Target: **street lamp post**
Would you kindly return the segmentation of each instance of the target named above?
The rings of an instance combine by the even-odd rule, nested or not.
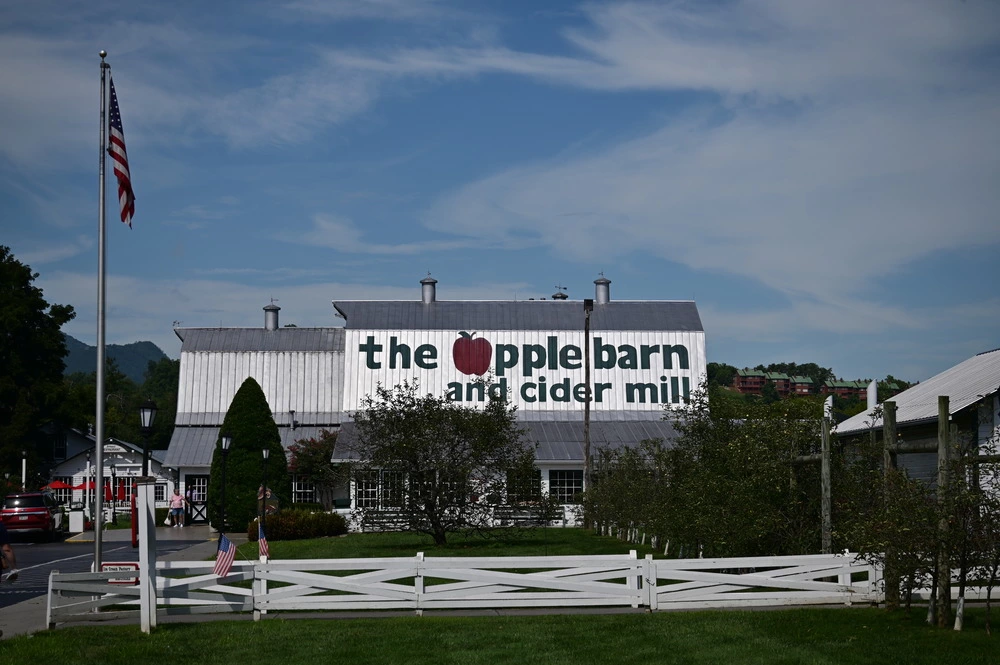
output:
[[[116,464],[110,464],[111,480],[111,492],[112,520],[112,524],[117,525],[117,493],[116,470]]]
[[[27,489],[26,482],[26,457],[27,453],[26,450],[22,450],[22,465],[21,486],[21,490],[24,491]]]
[[[222,488],[221,495],[221,517],[220,532],[224,533],[227,529],[226,522],[226,501],[225,497],[226,483],[226,467],[228,451],[232,442],[232,437],[224,433],[221,437],[222,455],[222,480],[221,484]]]
[[[269,448],[265,446],[262,450],[263,462],[262,466],[263,470],[262,477],[262,492],[260,510],[260,521],[262,529],[265,527],[266,513],[267,507],[266,503],[268,494],[267,483],[267,467],[269,455]]]
[[[149,458],[150,454],[149,445],[149,435],[153,425],[157,411],[157,406],[152,400],[148,399],[141,405],[139,412],[141,429],[143,437],[143,458],[142,475],[145,477],[149,475]]]
[[[84,503],[87,509],[87,512],[90,517],[91,521],[93,521],[93,507],[90,500],[90,488],[89,484],[91,475],[91,451],[88,450],[86,456],[87,461],[83,485],[84,491]]]

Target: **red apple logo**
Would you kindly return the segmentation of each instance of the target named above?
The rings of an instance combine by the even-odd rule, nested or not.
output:
[[[463,373],[469,375],[482,376],[488,371],[492,357],[492,344],[484,338],[473,339],[475,332],[471,334],[465,331],[460,331],[460,337],[453,343],[453,359],[456,368]]]

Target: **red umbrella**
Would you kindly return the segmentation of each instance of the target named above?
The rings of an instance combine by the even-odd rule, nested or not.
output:
[[[60,480],[56,480],[42,487],[42,489],[50,489],[54,490],[59,489],[75,489],[71,485]]]
[[[96,485],[94,481],[87,481],[77,486],[73,486],[72,489],[77,490],[91,490],[95,489]]]

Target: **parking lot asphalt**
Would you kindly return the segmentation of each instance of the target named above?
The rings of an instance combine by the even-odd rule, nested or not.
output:
[[[181,528],[159,527],[156,530],[157,541],[190,541],[190,545],[158,557],[159,560],[194,561],[205,561],[214,557],[217,547],[218,533],[207,525],[195,525]],[[5,639],[20,635],[33,633],[47,629],[46,620],[47,596],[42,594],[4,608],[0,615],[0,638]],[[131,541],[131,531],[127,530],[108,530],[103,533],[102,542],[113,544]],[[94,532],[85,532],[67,537],[66,542],[88,544],[94,541]],[[245,534],[226,534],[238,545],[246,541]],[[16,582],[8,589],[13,590],[16,586]]]

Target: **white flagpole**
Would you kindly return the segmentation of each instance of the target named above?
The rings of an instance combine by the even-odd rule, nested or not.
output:
[[[105,195],[106,187],[105,178],[106,146],[108,126],[107,121],[106,77],[110,65],[104,61],[108,53],[102,49],[99,54],[101,58],[100,125],[99,174],[100,178],[99,199],[99,232],[97,336],[96,399],[96,422],[95,514],[93,518],[94,540],[94,555],[93,572],[100,572],[102,559],[103,493],[103,445],[105,433],[105,359],[106,349],[105,328],[106,296],[105,274],[106,270],[105,261],[106,244],[105,223]]]

